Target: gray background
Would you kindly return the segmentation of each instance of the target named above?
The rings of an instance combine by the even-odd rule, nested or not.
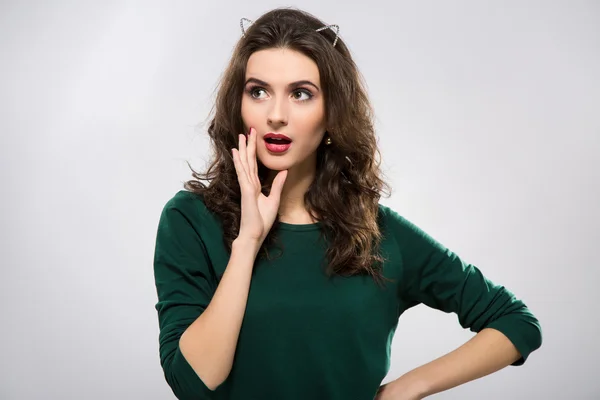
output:
[[[598,326],[598,247],[600,216],[600,3],[596,1],[399,1],[374,1],[346,4],[320,0],[289,3],[258,1],[216,2],[184,1],[2,2],[0,8],[0,137],[2,185],[0,295],[0,399],[173,399],[159,365],[152,261],[156,228],[162,206],[190,176],[184,160],[201,169],[209,155],[203,127],[219,77],[240,34],[239,18],[256,18],[272,7],[294,5],[338,25],[366,80],[377,115],[377,128],[387,177],[394,188],[393,197],[382,200],[523,299],[543,323],[544,345],[523,367],[510,367],[490,376],[432,397],[442,399],[587,399],[600,398]],[[455,316],[420,306],[403,315],[393,344],[392,367],[384,383],[461,345],[473,335],[461,329]]]

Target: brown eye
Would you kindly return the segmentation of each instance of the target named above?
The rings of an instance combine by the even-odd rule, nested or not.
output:
[[[311,92],[307,90],[303,89],[293,92],[296,94],[294,95],[300,94],[300,95],[304,94],[307,96],[304,98],[299,98],[296,96],[295,95],[296,100],[301,101],[301,102],[310,100],[313,96]]]
[[[260,98],[256,96],[257,92],[264,91],[264,89],[260,88],[251,88],[249,91],[251,97],[256,98]]]

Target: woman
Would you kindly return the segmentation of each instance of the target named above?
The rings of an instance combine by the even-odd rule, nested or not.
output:
[[[330,399],[421,399],[491,373],[509,365],[521,365],[542,343],[540,324],[528,308],[509,291],[485,278],[477,267],[467,263],[396,212],[378,202],[387,187],[381,176],[370,104],[358,71],[345,45],[337,36],[337,26],[329,26],[307,13],[292,9],[275,9],[242,29],[243,34],[223,78],[209,130],[215,158],[205,175],[193,171],[193,179],[165,205],[158,226],[154,266],[158,300],[160,356],[166,379],[178,399]],[[421,303],[446,312],[455,312],[462,326],[478,333],[462,347],[387,384],[380,386],[388,371],[390,346],[401,313]]]

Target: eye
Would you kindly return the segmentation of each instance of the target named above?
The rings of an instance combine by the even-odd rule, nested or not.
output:
[[[301,102],[307,101],[313,98],[314,96],[309,90],[305,89],[298,89],[293,92],[293,97],[296,101]],[[257,86],[250,86],[246,91],[251,98],[258,100],[264,99],[260,97],[260,92],[268,93],[263,87]],[[304,95],[304,98],[301,96]]]
[[[256,97],[255,95],[256,93],[261,91],[265,92],[265,90],[263,88],[256,86],[252,87],[250,87],[247,91],[252,98],[258,99],[260,97]]]
[[[305,89],[299,89],[294,92],[295,96],[297,94],[302,94],[306,95],[306,97],[302,99],[302,98],[295,97],[296,99],[297,100],[303,102],[301,101],[306,101],[310,100],[313,96],[313,94],[309,91]]]

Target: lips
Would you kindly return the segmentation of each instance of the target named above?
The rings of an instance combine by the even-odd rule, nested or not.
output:
[[[286,135],[273,133],[268,133],[264,136],[264,140],[269,143],[274,144],[287,144],[291,143],[292,140],[288,137]]]
[[[270,132],[263,136],[265,146],[268,151],[274,154],[278,153],[282,154],[288,151],[291,145],[292,140],[287,136],[282,134],[278,134]]]

